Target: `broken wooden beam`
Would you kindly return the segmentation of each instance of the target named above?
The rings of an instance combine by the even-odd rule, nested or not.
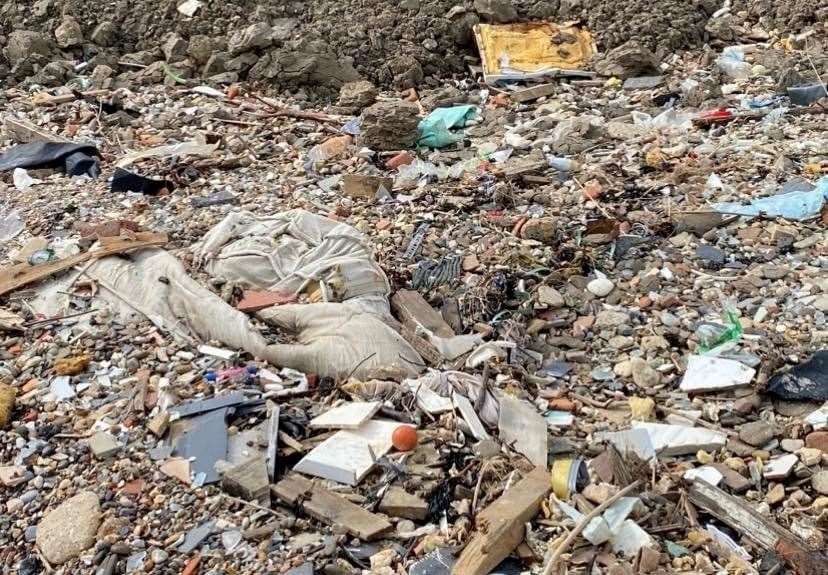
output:
[[[537,99],[554,94],[558,88],[558,84],[550,83],[542,84],[518,90],[510,93],[511,100],[517,103],[522,103]]]
[[[689,500],[694,505],[723,522],[766,550],[774,549],[780,540],[784,540],[803,551],[807,550],[807,545],[794,534],[771,519],[764,516],[741,500],[710,484],[701,480],[696,480],[689,491]]]
[[[432,308],[418,292],[410,290],[399,290],[391,297],[391,306],[403,324],[411,329],[416,330],[417,326],[421,326],[437,336],[450,338],[455,335],[453,330],[443,319],[439,312]]]
[[[445,359],[439,351],[431,342],[416,334],[416,332],[408,327],[401,324],[399,332],[401,336],[421,357],[428,365],[435,367],[442,365]]]
[[[34,266],[27,263],[23,263],[0,270],[0,296],[24,286],[47,278],[89,260],[97,259],[141,248],[163,246],[169,241],[165,233],[155,233],[143,232],[134,234],[134,238],[105,238],[107,240],[101,248]]]
[[[301,505],[305,513],[318,520],[334,526],[340,526],[352,535],[366,541],[374,540],[391,529],[392,525],[388,521],[329,491],[300,476],[289,476],[271,487],[272,492],[278,499],[293,506]]]
[[[66,138],[43,129],[28,121],[10,117],[4,118],[4,127],[11,138],[18,143],[29,143],[37,141],[72,143],[70,139]]]
[[[824,575],[826,572],[826,562],[828,562],[828,555],[821,551],[813,550],[806,550],[782,538],[775,547],[775,551],[783,560],[789,564],[793,571],[798,575]]]
[[[538,513],[541,503],[548,495],[551,490],[551,479],[545,468],[537,467],[480,513],[476,519],[476,531],[460,556],[452,571],[452,575],[486,575],[523,542],[525,534],[525,524]]]

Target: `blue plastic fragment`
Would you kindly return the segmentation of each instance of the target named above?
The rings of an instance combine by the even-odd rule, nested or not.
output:
[[[716,212],[746,216],[761,216],[775,218],[783,218],[793,220],[806,220],[819,215],[828,197],[828,177],[823,177],[817,182],[815,187],[809,191],[795,191],[756,199],[746,204],[738,202],[731,202],[719,203],[714,206]]]

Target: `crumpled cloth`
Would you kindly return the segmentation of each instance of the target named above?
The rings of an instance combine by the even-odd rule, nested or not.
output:
[[[272,216],[259,217],[249,212],[232,212],[213,228],[194,249],[197,262],[201,263],[210,275],[249,288],[291,293],[302,291],[310,281],[319,281],[325,301],[343,302],[351,300],[361,300],[350,304],[362,305],[368,311],[388,313],[389,283],[384,273],[374,260],[371,247],[363,235],[352,226],[297,209]]]
[[[475,375],[457,371],[449,371],[441,372],[432,370],[415,380],[409,380],[405,382],[411,390],[421,385],[444,397],[450,397],[452,392],[464,395],[476,409],[481,421],[490,428],[497,427],[499,415],[499,402],[491,392],[483,387],[481,379]]]
[[[399,372],[405,377],[413,377],[421,370],[422,358],[398,333],[374,314],[361,312],[343,303],[320,303],[316,304],[293,304],[270,307],[256,313],[261,320],[298,335],[298,344],[271,345],[269,351],[278,360],[278,364],[308,373],[315,373],[342,378],[352,373],[358,377],[367,375],[380,369],[391,369]]]
[[[147,249],[133,252],[128,259],[114,256],[100,259],[91,265],[86,273],[100,285],[93,307],[105,302],[124,323],[146,316],[162,330],[192,345],[199,342],[216,341],[229,348],[243,350],[274,365],[337,378],[353,373],[356,378],[368,377],[381,368],[398,368],[403,376],[409,377],[417,374],[423,361],[415,350],[377,315],[363,312],[342,303],[298,304],[270,308],[259,312],[259,318],[299,336],[297,344],[270,344],[252,324],[249,317],[236,309],[188,275],[183,265],[176,257],[162,249]],[[64,292],[77,273],[65,275],[41,286],[37,298],[31,302],[36,311],[51,315],[61,313],[69,301]]]

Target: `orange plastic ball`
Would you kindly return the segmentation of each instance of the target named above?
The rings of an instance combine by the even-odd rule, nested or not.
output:
[[[416,429],[407,425],[401,425],[395,429],[392,435],[392,445],[399,451],[410,451],[414,449],[418,442],[418,437]]]

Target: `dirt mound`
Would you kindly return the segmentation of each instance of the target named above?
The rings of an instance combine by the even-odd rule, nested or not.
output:
[[[359,75],[382,86],[403,89],[415,86],[438,86],[450,75],[463,73],[469,60],[477,57],[471,29],[477,22],[545,19],[582,21],[592,30],[600,50],[607,51],[634,39],[661,56],[676,50],[698,47],[709,38],[704,28],[711,14],[721,6],[716,0],[583,0],[465,0],[408,0],[283,2],[243,0],[204,2],[191,18],[178,12],[182,0],[37,0],[23,10],[18,0],[1,0],[0,5],[0,43],[5,47],[13,31],[34,31],[54,40],[54,33],[68,15],[76,19],[85,40],[61,55],[55,46],[52,59],[90,62],[89,70],[103,63],[120,73],[140,74],[119,64],[125,54],[140,52],[139,57],[129,60],[150,68],[144,75],[145,84],[164,76],[161,70],[150,65],[165,58],[169,64],[182,63],[171,56],[172,52],[189,59],[176,69],[185,77],[202,77],[218,84],[249,79],[292,91],[303,89],[329,98],[335,95],[342,83]],[[756,19],[772,19],[776,26],[797,30],[816,21],[818,0],[735,0],[732,13],[742,13]],[[0,76],[11,69],[13,80],[20,80],[43,68],[49,57],[41,49],[40,59],[22,68],[9,61]],[[54,66],[35,78],[41,83],[52,78],[56,86],[71,75],[72,65]],[[244,38],[245,30],[255,23],[272,36],[260,43],[255,29]],[[167,44],[171,32],[181,37]]]
[[[748,17],[749,21],[762,24],[769,28],[776,28],[784,31],[797,32],[805,27],[818,22],[825,22],[828,17],[828,5],[822,0],[734,0],[731,11],[732,13],[746,12]]]
[[[601,48],[611,49],[631,40],[637,40],[655,52],[670,52],[675,50],[700,46],[704,41],[704,27],[711,13],[718,8],[718,3],[668,0],[632,0],[618,1],[594,0],[587,3],[579,15],[594,35]]]

